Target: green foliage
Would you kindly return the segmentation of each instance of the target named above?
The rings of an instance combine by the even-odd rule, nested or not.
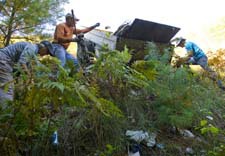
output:
[[[148,42],[145,49],[146,49],[147,53],[144,59],[147,60],[156,60],[161,62],[162,63],[166,64],[170,64],[170,59],[171,61],[173,50],[172,52],[172,47],[171,47],[167,45],[160,45],[153,42]]]
[[[208,156],[223,156],[225,152],[225,145],[223,144],[220,145],[215,147],[214,146],[213,150],[212,150],[208,152]]]
[[[109,144],[107,144],[106,147],[105,151],[101,152],[97,152],[100,153],[99,156],[113,156],[113,151],[114,153],[115,148],[113,148],[113,146]]]
[[[192,95],[194,79],[189,72],[185,69],[180,69],[182,68],[176,70],[167,65],[170,58],[169,48],[164,49],[162,53],[155,43],[150,43],[147,45],[148,55],[146,55],[145,59],[152,63],[155,62],[155,69],[158,73],[157,78],[155,81],[150,82],[149,92],[153,93],[157,97],[153,103],[153,110],[157,112],[158,118],[156,122],[157,125],[172,125],[178,127],[183,127],[188,126],[192,124],[193,112],[192,101],[194,96]]]
[[[214,135],[218,135],[219,131],[219,129],[214,126],[210,124],[208,124],[207,120],[201,120],[200,123],[200,127],[199,128],[202,134],[210,133]]]
[[[142,74],[136,70],[135,70],[126,65],[129,61],[131,57],[131,56],[126,48],[123,52],[114,51],[108,52],[110,53],[102,54],[101,56],[94,65],[92,69],[92,72],[88,76],[90,79],[92,85],[99,86],[98,88],[101,88],[100,92],[101,96],[106,97],[113,100],[119,101],[125,99],[125,97],[129,96],[131,88],[132,89],[140,89],[144,87],[148,86],[148,79]],[[153,70],[154,69],[149,69],[149,71]],[[153,78],[153,74],[150,76]]]
[[[66,107],[88,108],[93,109],[109,117],[122,117],[121,111],[111,102],[105,99],[97,97],[96,92],[93,92],[93,89],[88,89],[88,86],[69,76],[69,72],[60,66],[57,58],[47,57],[40,61],[44,63],[39,66],[31,66],[31,77],[23,77],[22,75],[17,79],[15,100],[11,103],[9,103],[7,108],[3,109],[0,114],[2,119],[1,125],[3,126],[2,133],[0,133],[1,137],[10,139],[13,143],[10,145],[14,147],[14,143],[19,147],[26,143],[28,139],[30,144],[20,148],[22,151],[26,149],[29,151],[35,150],[31,148],[38,145],[37,139],[38,140],[46,142],[48,138],[55,128],[59,126],[59,123],[63,121],[60,117],[61,110]],[[6,145],[1,149],[3,153],[9,150]],[[10,118],[5,119],[5,116],[13,116]],[[45,137],[43,138],[39,135],[43,133]],[[5,139],[0,143],[5,144]],[[16,142],[19,138],[21,142]],[[7,133],[3,132],[8,129]],[[11,125],[7,123],[11,121]],[[46,127],[46,120],[48,126]],[[14,134],[16,137],[13,138]]]
[[[175,71],[172,68],[164,66],[158,69],[162,71],[159,73],[163,75],[158,75],[158,80],[152,83],[151,87],[149,88],[155,95],[157,97],[153,104],[154,107],[157,111],[159,118],[157,122],[161,124],[173,125],[177,127],[183,127],[188,126],[192,124],[193,113],[193,109],[192,105],[194,97],[192,94],[195,88],[193,88],[193,84],[194,82],[191,77],[190,73],[184,69],[179,69]]]
[[[110,75],[114,76],[115,78],[119,78],[123,76],[123,75],[127,69],[123,66],[127,63],[128,63],[131,57],[131,56],[126,48],[124,52],[122,52],[114,51],[106,54],[102,54],[102,55],[98,62],[96,63],[95,68],[96,68],[100,71],[98,73],[99,77],[103,78],[107,78]]]
[[[161,141],[166,126],[166,136],[170,135],[167,128],[174,126],[178,128],[189,128],[198,127],[196,133],[201,137],[213,144],[201,144],[202,147],[215,155],[224,150],[223,142],[217,140],[224,135],[224,116],[220,115],[224,113],[224,95],[208,78],[202,77],[197,77],[190,72],[188,68],[181,68],[175,69],[168,65],[169,55],[163,55],[160,50],[151,49],[151,55],[144,60],[137,61],[129,66],[129,62],[131,58],[129,51],[125,47],[124,51],[111,51],[107,50],[102,52],[100,58],[84,73],[69,65],[65,68],[60,67],[60,62],[56,58],[48,57],[41,59],[41,65],[35,67],[31,62],[31,75],[30,77],[21,72],[20,76],[16,78],[15,89],[15,100],[7,104],[5,108],[0,109],[0,154],[20,155],[77,155],[82,156],[99,154],[103,156],[118,155],[124,155],[126,152],[127,141],[124,133],[127,130],[142,130],[146,131],[155,130],[157,134],[157,140]],[[59,135],[59,145],[54,149],[49,141],[50,137],[56,129]],[[169,142],[162,151],[169,155],[174,155],[173,150],[178,151],[178,147]],[[206,115],[211,115],[214,119],[213,121],[204,120]],[[156,149],[144,149],[149,152]],[[169,140],[174,139],[173,136]],[[156,151],[155,155],[159,155]],[[201,131],[206,134],[201,134]]]
[[[155,66],[154,62],[146,61],[136,61],[136,62],[132,64],[132,68],[133,68],[144,75],[144,76],[150,80],[156,79],[155,78],[157,74],[156,69],[155,71]]]

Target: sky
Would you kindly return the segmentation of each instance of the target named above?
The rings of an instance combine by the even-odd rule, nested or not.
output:
[[[122,23],[131,21],[136,18],[155,22],[169,25],[181,28],[181,29],[176,36],[184,36],[182,37],[196,36],[193,38],[199,38],[196,40],[206,40],[204,35],[202,35],[202,30],[207,29],[210,25],[214,24],[221,18],[225,16],[225,11],[223,3],[223,0],[70,0],[69,4],[65,6],[65,11],[70,13],[73,8],[75,16],[79,18],[78,26],[90,26],[98,22],[102,23],[99,28],[104,29],[106,25],[111,27],[109,30],[114,32]],[[207,45],[209,41],[205,41]]]

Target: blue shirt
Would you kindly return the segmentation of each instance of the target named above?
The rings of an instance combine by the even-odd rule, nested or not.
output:
[[[187,51],[188,52],[192,51],[193,53],[193,57],[196,61],[203,57],[204,56],[206,56],[202,49],[198,47],[195,43],[191,42],[186,42],[185,44],[185,48]]]

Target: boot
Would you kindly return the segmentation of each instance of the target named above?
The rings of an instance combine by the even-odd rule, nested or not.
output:
[[[223,85],[221,80],[218,80],[217,83],[218,87],[224,91],[225,91],[225,86]]]

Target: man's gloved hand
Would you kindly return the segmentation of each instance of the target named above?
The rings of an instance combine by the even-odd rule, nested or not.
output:
[[[72,42],[77,42],[81,40],[84,36],[84,34],[82,33],[78,34],[77,35],[77,36],[70,41]]]
[[[100,23],[97,23],[89,28],[93,29],[97,27],[100,26]]]
[[[98,23],[95,24],[95,27],[101,26],[100,25],[99,21]]]
[[[84,37],[84,33],[79,33],[81,34],[77,34],[77,38],[80,39]]]

